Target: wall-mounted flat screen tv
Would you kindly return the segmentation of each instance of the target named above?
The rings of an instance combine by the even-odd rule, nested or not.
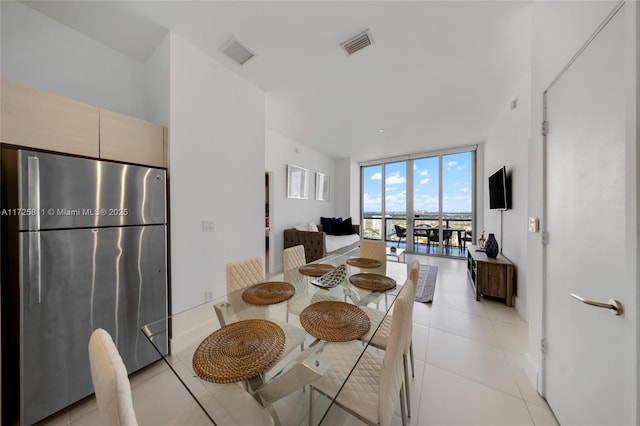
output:
[[[499,210],[508,210],[511,206],[511,196],[510,181],[507,175],[505,165],[488,178],[489,187],[490,209]]]

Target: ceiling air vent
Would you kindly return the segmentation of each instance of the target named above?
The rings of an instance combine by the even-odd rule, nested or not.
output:
[[[220,50],[229,57],[237,63],[242,66],[255,56],[253,53],[246,48],[234,38],[233,38],[224,44]]]
[[[371,35],[370,30],[367,30],[340,44],[345,50],[348,55],[351,55],[363,49],[364,48],[373,44],[373,39]]]

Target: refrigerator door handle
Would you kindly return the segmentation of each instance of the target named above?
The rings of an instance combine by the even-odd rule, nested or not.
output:
[[[41,304],[41,258],[40,235],[39,231],[40,227],[40,184],[39,161],[38,157],[33,156],[29,156],[27,165],[28,171],[28,209],[32,214],[28,215],[29,227],[29,304]]]
[[[29,304],[41,304],[41,249],[40,232],[36,231],[28,231],[29,239],[29,247],[28,251],[29,261]]]
[[[40,229],[40,184],[39,161],[38,157],[29,156],[27,165],[28,173],[28,200],[27,200],[29,212],[32,213],[28,216],[29,226],[29,231],[36,231]]]

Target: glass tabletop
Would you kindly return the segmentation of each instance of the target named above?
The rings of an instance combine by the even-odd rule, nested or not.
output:
[[[339,284],[301,273],[298,268],[273,275],[266,281],[290,283],[296,292],[284,302],[265,305],[248,304],[243,296],[246,288],[143,326],[143,332],[214,425],[232,420],[239,424],[249,424],[251,414],[262,407],[279,423],[306,423],[309,409],[308,384],[325,375],[344,385],[368,345],[369,341],[385,317],[399,290],[400,280],[396,288],[385,292],[370,291],[354,286],[349,280],[350,275],[366,273],[384,274],[387,265],[376,268],[360,268],[345,263],[350,258],[357,257],[353,251],[345,254],[329,256],[312,263],[331,265],[345,270]],[[218,378],[203,373],[202,356],[226,356],[232,353],[242,357],[253,355],[251,336],[231,342],[232,348],[216,347],[228,343],[229,337],[214,339],[234,327],[254,323],[254,320],[266,320],[277,325],[285,334],[285,343],[281,354],[275,363],[262,370],[251,361],[247,361],[246,369],[259,368],[256,376],[234,383],[212,383]],[[328,345],[349,345],[349,350],[345,352],[350,368],[332,369],[332,362],[322,356]],[[314,421],[321,423],[342,386],[326,396],[324,403],[314,403]],[[229,396],[237,392],[245,393],[233,404],[225,403]],[[351,341],[339,342],[340,338],[351,333],[362,336]],[[224,363],[217,358],[209,361],[218,371]],[[368,332],[362,333],[363,322],[369,322]],[[321,287],[326,281],[335,286],[330,288]],[[208,355],[203,355],[203,347],[207,344]],[[238,371],[250,375],[255,373],[251,371]]]

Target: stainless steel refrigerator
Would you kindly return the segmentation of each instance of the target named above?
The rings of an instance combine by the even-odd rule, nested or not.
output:
[[[139,330],[142,325],[167,316],[166,171],[160,169],[3,147],[1,151],[0,199],[2,362],[2,424],[31,424],[93,393],[88,356],[88,343],[91,332],[97,328],[104,328],[111,334],[130,373],[160,358]]]

